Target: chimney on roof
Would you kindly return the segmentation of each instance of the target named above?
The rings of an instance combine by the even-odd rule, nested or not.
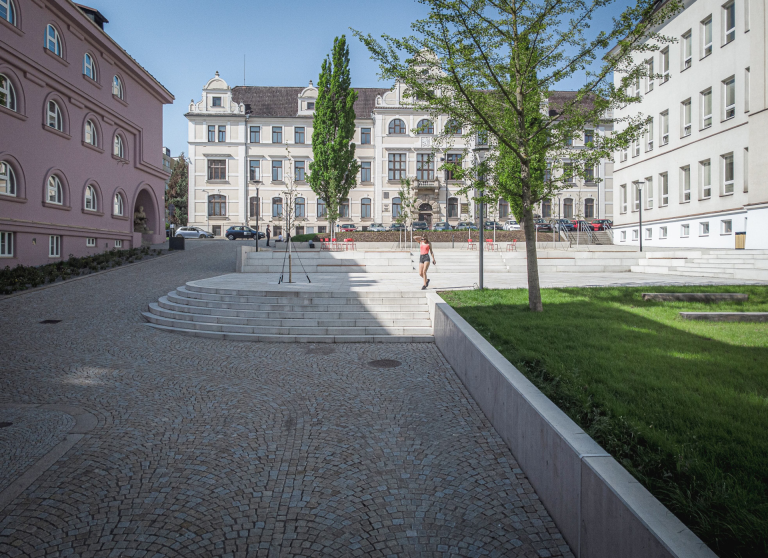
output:
[[[311,79],[309,82],[309,87],[313,87],[313,82]]]

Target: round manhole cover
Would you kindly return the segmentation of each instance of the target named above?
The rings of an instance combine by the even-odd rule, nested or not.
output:
[[[0,428],[4,428],[9,427],[14,423],[10,422],[0,422]]]
[[[335,349],[332,347],[314,347],[306,350],[306,354],[311,355],[317,355],[326,356],[334,353]]]
[[[383,359],[379,360],[369,361],[368,365],[377,368],[394,368],[400,366],[401,362],[397,360],[389,359]]]

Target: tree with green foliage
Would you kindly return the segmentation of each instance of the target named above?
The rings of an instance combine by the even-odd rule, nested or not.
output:
[[[420,0],[430,8],[428,16],[411,24],[415,34],[400,40],[384,34],[382,44],[369,35],[354,31],[380,64],[383,77],[404,83],[413,104],[437,117],[444,114],[462,125],[463,135],[473,143],[478,134],[487,134],[490,146],[489,169],[503,156],[501,176],[506,179],[505,196],[514,208],[518,200],[526,239],[529,309],[536,312],[543,311],[536,254],[534,212],[535,205],[565,185],[563,158],[573,161],[573,174],[583,175],[583,169],[625,147],[642,134],[649,120],[641,115],[619,119],[612,116],[613,110],[641,100],[635,91],[630,96],[628,88],[649,73],[643,60],[672,40],[655,32],[656,27],[681,9],[680,1],[638,0],[610,23],[592,33],[590,24],[612,0]],[[596,135],[590,147],[576,151],[566,147],[566,142],[601,121],[613,124],[616,131],[611,135]],[[559,83],[574,75],[584,75],[583,85],[569,95],[556,97],[550,94]],[[542,163],[551,167],[546,184],[541,171]],[[621,74],[620,86],[614,86],[613,73]],[[616,46],[601,59],[597,58],[611,45]]]
[[[165,194],[165,205],[167,210],[173,204],[174,212],[168,218],[170,223],[176,226],[186,226],[188,221],[188,164],[183,152],[182,152],[173,165],[171,174]]]
[[[317,86],[318,92],[313,120],[312,148],[314,160],[309,164],[309,173],[307,179],[313,191],[326,203],[327,215],[333,233],[333,227],[339,216],[339,208],[343,200],[347,198],[351,189],[356,185],[360,165],[355,158],[355,145],[352,141],[355,133],[355,115],[354,106],[358,93],[352,88],[349,66],[349,49],[344,35],[335,38],[331,55],[323,61]]]

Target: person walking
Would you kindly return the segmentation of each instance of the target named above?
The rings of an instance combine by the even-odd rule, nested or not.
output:
[[[430,253],[432,256],[432,263],[436,265],[436,261],[432,247],[427,234],[417,238],[419,241],[420,254],[419,263],[419,274],[423,279],[424,282],[422,290],[426,290],[430,281],[427,277],[427,271],[430,265]]]
[[[266,246],[269,247],[270,237],[270,228],[268,225],[266,228]]]

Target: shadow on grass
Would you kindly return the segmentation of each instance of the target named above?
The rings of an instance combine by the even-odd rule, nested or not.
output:
[[[676,314],[681,310],[756,310],[768,304],[768,288],[642,288],[556,289],[544,291],[545,313],[536,315],[527,310],[527,290],[446,293],[444,298],[509,360],[721,556],[744,557],[768,556],[768,326],[762,324],[683,322]],[[751,300],[748,304],[648,303],[641,300],[641,292],[750,292]]]

